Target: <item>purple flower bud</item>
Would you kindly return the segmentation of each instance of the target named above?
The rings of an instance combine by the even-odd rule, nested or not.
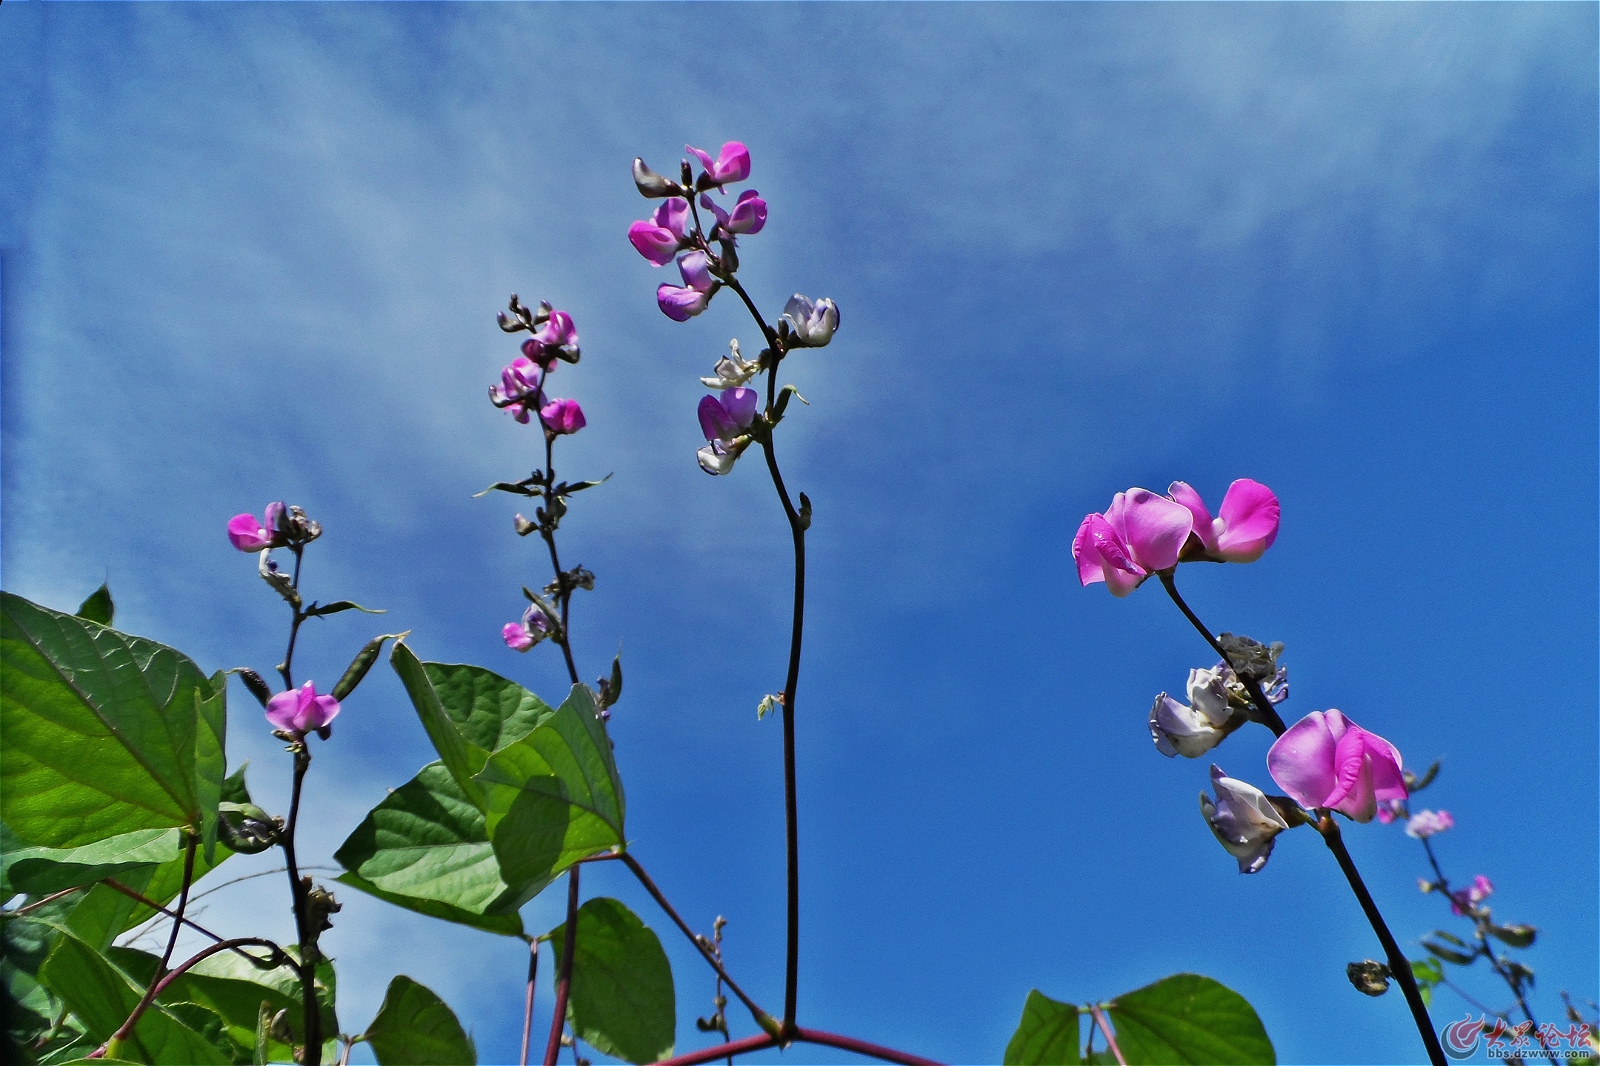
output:
[[[740,142],[727,142],[722,147],[718,157],[714,162],[708,153],[700,149],[686,145],[686,150],[695,156],[706,170],[699,185],[719,187],[725,184],[746,180],[750,172],[750,159],[748,149]]]
[[[540,409],[540,418],[549,432],[559,435],[572,434],[585,427],[586,420],[578,401],[570,399],[555,399]]]
[[[712,198],[703,194],[700,199],[701,206],[712,211],[717,220],[717,228],[728,235],[760,232],[767,219],[767,205],[755,190],[747,190],[740,195],[731,213],[722,209]]]
[[[330,722],[339,714],[340,703],[330,695],[317,695],[313,682],[308,680],[298,689],[292,689],[273,696],[267,703],[266,718],[276,728],[302,737],[308,732],[315,731],[327,740]]]
[[[252,514],[239,514],[228,522],[228,536],[234,547],[240,551],[253,553],[266,549],[281,547],[288,544],[286,514],[286,504],[280,501],[268,504],[265,510],[265,522],[258,522]]]
[[[704,253],[696,251],[679,256],[678,263],[685,285],[681,287],[664,284],[658,287],[658,306],[668,317],[681,322],[699,314],[705,309],[717,284],[710,274],[708,259]]]
[[[1290,825],[1264,793],[1248,783],[1227,777],[1217,766],[1212,765],[1211,776],[1217,798],[1214,802],[1204,791],[1200,793],[1201,812],[1217,839],[1238,861],[1241,873],[1255,873],[1264,867],[1273,849],[1275,836]]]
[[[786,304],[782,316],[789,324],[791,332],[802,346],[815,347],[827,346],[839,324],[839,312],[831,298],[814,301],[800,294],[794,294]]]
[[[630,241],[643,257],[656,266],[662,266],[671,261],[678,251],[689,243],[686,228],[689,205],[686,200],[674,197],[660,205],[650,220],[640,220],[631,224],[628,235]]]

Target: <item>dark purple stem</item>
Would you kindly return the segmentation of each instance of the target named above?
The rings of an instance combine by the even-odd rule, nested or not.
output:
[[[529,939],[530,956],[525,1001],[525,1014],[519,1062],[520,1066],[527,1066],[530,1043],[534,1001],[538,962],[538,940]]]

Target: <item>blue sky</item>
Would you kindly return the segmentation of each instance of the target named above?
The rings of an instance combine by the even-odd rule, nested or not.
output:
[[[1444,775],[1422,801],[1457,817],[1439,852],[1453,878],[1493,877],[1497,917],[1539,925],[1537,1013],[1556,1020],[1560,988],[1593,999],[1597,972],[1596,9],[1591,5],[136,5],[28,5],[0,10],[0,384],[5,588],[68,609],[108,578],[124,628],[176,644],[208,669],[279,661],[283,610],[222,535],[228,517],[280,498],[304,505],[326,528],[306,567],[311,595],[388,607],[384,620],[332,618],[302,639],[301,670],[331,679],[371,632],[409,629],[423,658],[480,663],[552,695],[565,681],[550,648],[517,657],[497,640],[541,560],[510,528],[515,501],[469,495],[533,465],[534,436],[488,405],[484,391],[516,349],[492,321],[511,291],[570,310],[586,354],[555,383],[584,404],[590,427],[560,447],[563,474],[615,477],[577,500],[561,545],[599,579],[575,607],[575,649],[589,678],[623,646],[628,690],[613,722],[634,851],[696,928],[726,914],[728,965],[760,1002],[782,1003],[781,728],[753,711],[782,682],[788,605],[788,533],[758,465],[712,480],[696,469],[698,381],[734,335],[758,347],[730,297],[683,326],[656,311],[653,272],[623,236],[646,208],[626,175],[634,154],[669,172],[683,145],[746,141],[771,220],[742,244],[743,281],[769,314],[794,290],[838,300],[844,324],[833,345],[785,364],[810,404],[783,425],[785,475],[816,504],[799,729],[803,900],[801,1022],[958,1062],[997,1061],[1030,988],[1084,1003],[1184,970],[1216,976],[1257,1006],[1284,1062],[1393,1063],[1421,1058],[1402,999],[1357,996],[1343,966],[1380,951],[1328,853],[1309,832],[1287,834],[1263,873],[1243,878],[1197,816],[1206,762],[1160,758],[1143,725],[1152,698],[1211,657],[1155,586],[1122,600],[1077,585],[1068,550],[1078,521],[1124,487],[1188,480],[1213,502],[1235,477],[1263,480],[1283,499],[1282,535],[1255,565],[1183,568],[1179,583],[1211,626],[1288,644],[1289,719],[1334,706]],[[393,972],[408,972],[455,1005],[488,1063],[513,1059],[520,1022],[521,945],[444,926],[348,893],[334,933],[345,1028],[365,1026]],[[317,756],[303,853],[326,859],[369,808],[432,756],[398,683],[375,670]],[[1421,848],[1376,823],[1345,834],[1397,936],[1407,945],[1451,919],[1415,888]],[[680,1049],[700,1046],[692,1019],[711,1010],[710,976],[631,882],[596,867],[585,891],[620,896],[663,934],[677,977]],[[238,692],[231,749],[270,808],[286,803],[286,758]],[[291,935],[278,880],[263,877],[203,900],[215,925]],[[1266,786],[1267,733],[1253,729],[1213,753],[1229,773]],[[554,892],[524,911],[537,931],[560,921]],[[1466,1003],[1441,990],[1435,1020],[1459,1019]],[[1506,998],[1476,971],[1462,984],[1494,1004]],[[840,1061],[806,1047],[784,1061]]]

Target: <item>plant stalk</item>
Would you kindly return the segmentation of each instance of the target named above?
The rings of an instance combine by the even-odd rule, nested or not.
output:
[[[567,915],[564,931],[563,948],[558,970],[553,1017],[544,1058],[544,1066],[556,1066],[570,990],[575,955],[580,866],[574,865],[569,872]]]

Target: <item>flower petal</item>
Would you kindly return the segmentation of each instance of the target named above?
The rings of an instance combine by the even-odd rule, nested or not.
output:
[[[1229,487],[1218,513],[1224,527],[1215,540],[1215,554],[1230,562],[1250,562],[1260,557],[1274,542],[1279,528],[1280,506],[1278,499],[1268,487],[1249,479],[1238,479]]]
[[[1329,795],[1334,792],[1337,782],[1334,766],[1337,743],[1328,726],[1323,712],[1312,712],[1285,732],[1269,749],[1267,759],[1270,775],[1286,793],[1306,808],[1326,806]]]
[[[1123,516],[1126,542],[1131,558],[1147,571],[1163,570],[1175,565],[1184,543],[1193,527],[1193,516],[1187,507],[1142,488],[1132,488],[1125,495]]]

